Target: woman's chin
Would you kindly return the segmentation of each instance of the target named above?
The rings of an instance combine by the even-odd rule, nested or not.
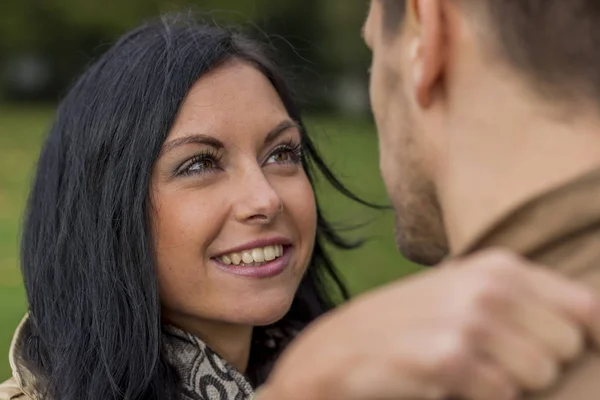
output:
[[[269,305],[265,305],[261,308],[246,309],[242,317],[244,325],[259,326],[265,326],[273,324],[282,319],[290,309],[291,305],[291,301],[289,302],[281,303]]]

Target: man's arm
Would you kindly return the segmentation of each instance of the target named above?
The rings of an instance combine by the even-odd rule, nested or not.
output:
[[[514,256],[492,251],[458,261],[455,268],[440,268],[399,282],[360,297],[314,323],[294,341],[279,360],[267,383],[257,392],[256,400],[338,400],[446,398],[451,397],[487,400],[514,398],[521,389],[542,390],[552,386],[558,376],[559,366],[581,354],[583,331],[587,330],[600,340],[600,310],[597,298],[588,288]],[[588,400],[580,397],[568,397],[569,400]]]

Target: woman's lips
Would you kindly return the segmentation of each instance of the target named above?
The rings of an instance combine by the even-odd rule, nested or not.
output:
[[[260,262],[258,263],[254,262],[247,264],[242,263],[239,265],[231,264],[227,264],[222,261],[221,257],[212,259],[219,268],[224,271],[235,275],[253,278],[267,278],[279,275],[284,271],[290,262],[291,256],[293,250],[292,246],[283,246],[283,254],[279,257],[271,261]]]

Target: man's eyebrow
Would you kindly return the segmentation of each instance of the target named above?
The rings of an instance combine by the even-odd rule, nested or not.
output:
[[[192,134],[176,139],[175,139],[164,144],[161,151],[161,155],[165,154],[179,147],[190,144],[194,144],[207,145],[215,148],[216,149],[222,149],[225,145],[220,141],[212,136],[201,134]]]
[[[266,146],[276,140],[281,134],[290,129],[296,129],[302,131],[301,126],[297,123],[291,120],[285,120],[280,123],[274,128],[268,132],[264,142]]]

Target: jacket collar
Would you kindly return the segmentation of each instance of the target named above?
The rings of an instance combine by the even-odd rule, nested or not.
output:
[[[183,387],[183,399],[188,400],[206,400],[216,398],[227,400],[245,399],[253,395],[253,389],[247,378],[230,365],[198,338],[174,327],[165,326],[163,330],[163,344],[168,362],[178,371]],[[9,360],[13,373],[13,377],[25,395],[33,399],[41,399],[35,389],[40,380],[26,366],[21,358],[31,332],[29,315],[26,315],[19,325],[14,335],[9,353]]]
[[[13,377],[24,394],[29,398],[36,399],[40,398],[35,390],[35,378],[33,374],[26,366],[22,359],[22,353],[23,353],[26,340],[26,332],[30,329],[29,326],[30,323],[28,314],[26,314],[19,324],[14,334],[9,351],[9,363],[12,370]]]
[[[497,247],[508,248],[520,254],[531,256],[539,253],[548,247],[566,237],[574,236],[600,226],[600,169],[596,169],[530,200],[504,215],[474,238],[463,248],[458,249],[453,256],[464,256],[482,248]]]

